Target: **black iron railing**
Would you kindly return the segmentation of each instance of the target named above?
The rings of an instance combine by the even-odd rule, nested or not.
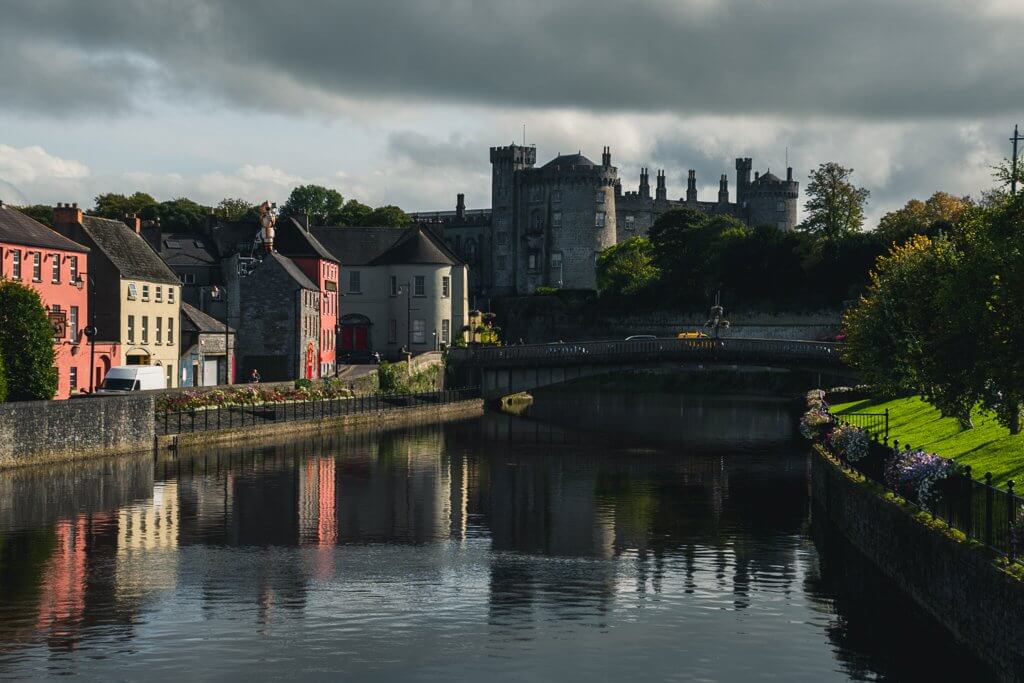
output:
[[[885,411],[880,413],[860,412],[848,413],[844,413],[838,416],[842,421],[865,430],[885,441],[889,439],[889,410],[885,408]]]
[[[1004,490],[993,485],[991,473],[986,473],[981,481],[974,479],[969,466],[960,466],[948,460],[950,472],[930,489],[928,500],[920,500],[919,487],[901,486],[894,475],[894,469],[899,461],[914,451],[909,444],[901,445],[897,439],[890,445],[879,432],[867,430],[871,439],[866,456],[851,463],[840,450],[829,449],[845,466],[860,473],[898,495],[910,504],[947,523],[951,528],[961,531],[969,539],[977,541],[1012,561],[1024,562],[1024,499],[1016,495],[1013,480],[1008,481]],[[847,420],[848,415],[837,416],[840,425],[859,427],[856,423]]]
[[[158,435],[166,435],[241,428],[287,422],[324,419],[366,413],[372,413],[411,407],[449,404],[481,397],[478,388],[462,388],[405,394],[376,394],[350,397],[320,398],[310,400],[209,407],[181,410],[159,410],[156,415],[156,429]]]

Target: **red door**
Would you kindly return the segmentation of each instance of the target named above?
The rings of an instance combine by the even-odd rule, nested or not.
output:
[[[368,335],[368,327],[364,326],[354,326],[354,350],[365,350],[369,348]]]
[[[349,325],[343,325],[341,330],[342,334],[342,340],[341,344],[343,350],[352,350],[354,347],[353,330],[353,326]]]

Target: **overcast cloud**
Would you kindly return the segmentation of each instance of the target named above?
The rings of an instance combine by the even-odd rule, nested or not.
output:
[[[577,148],[595,158],[607,143],[629,186],[640,165],[668,168],[670,195],[681,195],[687,168],[696,168],[703,193],[713,197],[720,172],[733,177],[732,157],[753,156],[756,167],[782,169],[788,156],[803,184],[810,167],[832,159],[857,168],[857,179],[872,190],[872,215],[934,190],[978,194],[989,182],[989,166],[1007,154],[1006,139],[1021,111],[1024,16],[1017,0],[509,0],[305,0],[293,3],[265,0],[0,0],[0,193],[33,201],[90,200],[93,192],[141,188],[163,197],[185,194],[209,202],[226,194],[283,199],[294,182],[321,181],[370,203],[398,203],[410,209],[446,208],[458,191],[467,191],[471,207],[488,205],[488,146],[518,141],[524,121],[542,160]]]

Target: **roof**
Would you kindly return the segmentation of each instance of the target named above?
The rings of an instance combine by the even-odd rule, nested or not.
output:
[[[541,168],[547,168],[557,166],[596,166],[593,162],[580,153],[563,156],[559,154],[556,158],[546,164]]]
[[[0,242],[58,250],[88,253],[89,249],[10,207],[0,204]]]
[[[179,278],[152,248],[144,238],[121,221],[96,217],[87,215],[82,217],[82,227],[96,245],[110,260],[118,270],[122,278],[144,280],[161,283],[180,284]]]
[[[462,261],[440,240],[429,231],[420,226],[416,226],[408,229],[398,241],[383,253],[368,264],[372,266],[395,264],[423,264],[462,265]]]
[[[319,291],[319,287],[311,281],[291,259],[275,251],[269,253],[268,256],[276,260],[297,284],[302,288],[315,291]]]
[[[275,247],[282,253],[292,255],[314,255],[322,259],[339,262],[337,257],[322,244],[313,233],[308,230],[293,217],[284,217],[277,225],[277,229],[275,237]]]
[[[769,171],[759,177],[756,182],[759,183],[778,183],[782,180],[776,176]]]
[[[163,233],[160,238],[160,255],[168,265],[177,266],[214,265],[218,262],[213,244],[204,237],[189,233]]]
[[[223,334],[225,330],[225,323],[220,321],[186,302],[181,302],[181,309],[182,315],[201,333],[219,333]],[[234,328],[228,327],[229,333],[234,333]]]
[[[404,228],[376,227],[337,227],[319,226],[311,229],[312,235],[344,266],[367,265],[390,248],[408,231]]]

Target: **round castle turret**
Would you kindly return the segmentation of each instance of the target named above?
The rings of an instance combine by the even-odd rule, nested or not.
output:
[[[797,202],[799,194],[799,183],[793,180],[793,169],[788,167],[786,180],[782,180],[769,171],[763,175],[756,175],[754,180],[745,188],[744,199],[746,206],[748,225],[753,227],[769,225],[785,231],[794,230],[797,220]]]

